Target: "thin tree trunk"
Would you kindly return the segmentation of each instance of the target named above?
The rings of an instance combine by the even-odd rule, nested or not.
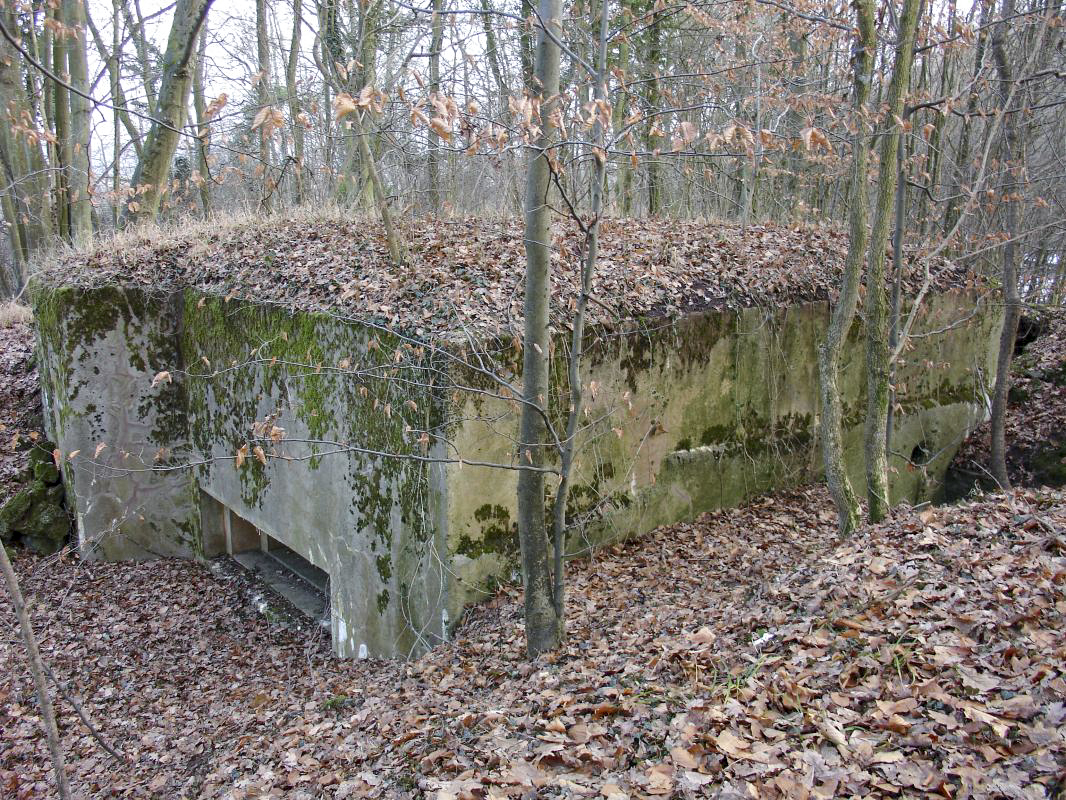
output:
[[[632,215],[632,159],[625,158],[618,162],[614,204],[621,216],[627,217]],[[623,82],[627,79],[631,52],[630,40],[628,36],[621,38],[617,46],[617,58],[616,67]],[[628,93],[623,83],[614,104],[612,126],[615,131],[620,130],[628,111]],[[621,15],[623,24],[630,24],[633,18],[633,6],[636,0],[621,0]]]
[[[294,200],[297,205],[302,205],[306,199],[304,157],[304,125],[301,120],[301,102],[297,91],[296,74],[299,59],[302,24],[302,0],[293,0],[294,21],[286,70],[286,90],[293,129],[294,187]]]
[[[893,242],[893,276],[890,314],[889,353],[895,353],[900,337],[900,323],[902,299],[903,261],[903,244],[906,222],[906,184],[904,172],[905,158],[905,146],[897,147],[896,168],[896,180]],[[895,359],[890,359],[889,368],[889,399],[886,426],[886,448],[890,453],[895,420],[894,411],[896,400],[896,391],[895,387],[896,367]],[[905,111],[904,118],[905,122],[909,117]]]
[[[87,35],[86,18],[82,0],[63,0],[62,10],[64,21],[72,29],[66,47],[71,86],[83,93],[69,92],[71,145],[67,184],[69,193],[71,237],[74,242],[86,243],[92,237],[92,215],[90,161],[90,104],[82,95],[88,92]]]
[[[528,165],[525,210],[526,285],[524,302],[523,393],[519,445],[519,464],[539,468],[543,465],[547,431],[545,420],[549,397],[549,301],[551,290],[551,213],[547,201],[551,177],[550,150],[557,134],[553,114],[558,101],[560,78],[560,48],[542,27],[538,31],[534,71],[534,81],[540,101],[540,132],[534,144]],[[548,531],[546,522],[544,473],[535,469],[522,469],[518,476],[518,504],[519,532],[525,601],[525,623],[528,655],[532,657],[559,646],[564,634],[564,620],[555,608],[548,548]],[[555,36],[562,36],[560,0],[539,0],[539,16],[543,25],[551,28]]]
[[[956,160],[964,177],[953,187],[952,196],[946,204],[943,229],[946,234],[954,228],[959,216],[963,201],[962,197],[966,179],[971,173],[970,155],[973,120],[978,107],[980,96],[980,88],[977,82],[983,67],[987,36],[987,24],[993,4],[993,0],[981,0],[981,11],[972,76],[972,86],[967,102],[966,113],[963,120]]]
[[[652,20],[647,29],[647,43],[646,65],[650,79],[647,83],[646,99],[648,110],[652,112],[656,110],[660,100],[660,82],[659,78],[661,55],[661,28],[660,15],[652,9]],[[653,121],[648,121],[645,138],[645,149],[653,154],[648,157],[647,170],[648,216],[657,216],[662,212],[663,200],[662,172],[658,157],[654,154],[655,144],[652,132],[654,125]]]
[[[266,0],[256,0],[256,31],[258,72],[257,92],[258,104],[261,111],[270,105],[272,92],[270,55],[267,29]],[[260,198],[260,208],[268,214],[271,210],[273,193],[270,143],[268,135],[269,126],[263,124],[258,131],[260,165],[258,169],[262,170],[262,182]]]
[[[401,267],[407,263],[407,255],[406,248],[400,239],[389,206],[389,198],[379,174],[368,140],[369,134],[365,132],[361,112],[357,112],[352,116],[354,132],[361,157],[363,161],[386,235],[386,239],[391,261],[394,266]]]
[[[152,61],[148,39],[145,34],[145,21],[140,9],[139,0],[134,0],[132,6],[137,15],[135,20],[130,11],[130,4],[125,0],[123,7],[132,41],[137,55],[145,93],[146,103],[150,109],[156,107],[158,97],[156,91],[157,81],[152,69]]]
[[[35,686],[44,730],[54,769],[58,793],[61,800],[68,800],[71,795],[54,707],[48,691],[44,666],[26,605],[19,586],[18,580],[4,546],[0,543],[0,570],[3,574],[13,605],[27,653],[27,664]]]
[[[440,94],[440,57],[443,44],[443,0],[432,0],[431,36],[429,66],[429,87],[431,95]],[[440,179],[439,153],[440,139],[436,132],[430,129],[427,135],[427,160],[428,196],[430,209],[435,213],[440,213],[442,205]]]
[[[889,509],[888,471],[886,433],[889,398],[889,356],[888,305],[886,288],[885,255],[896,181],[896,157],[901,135],[901,119],[909,85],[914,53],[914,45],[921,0],[905,0],[898,27],[896,52],[887,100],[887,111],[882,119],[889,128],[882,136],[874,222],[871,232],[867,265],[866,294],[866,331],[867,407],[864,435],[868,504],[870,520],[875,523],[883,520]]]
[[[853,143],[853,160],[849,191],[849,246],[838,300],[833,312],[826,339],[819,351],[819,362],[822,408],[821,434],[827,484],[837,510],[841,534],[848,534],[857,528],[859,521],[859,500],[847,475],[843,444],[843,413],[839,379],[841,349],[855,317],[868,232],[867,170],[870,145],[866,119],[866,106],[869,97],[876,44],[873,0],[856,0],[858,39],[853,46],[853,62],[856,130]]]
[[[991,408],[991,436],[990,469],[994,478],[1002,489],[1011,488],[1006,462],[1006,411],[1010,382],[1010,369],[1020,315],[1020,304],[1018,292],[1018,250],[1016,238],[1019,230],[1019,211],[1014,188],[1008,187],[1004,197],[1004,232],[1008,238],[1003,248],[1001,281],[1004,303],[1004,319],[1000,337],[997,359],[997,369]],[[1009,21],[1014,12],[1014,0],[1003,0],[1002,21],[996,25],[992,35],[992,52],[998,76],[998,92],[1002,109],[1005,114],[1001,161],[1012,175],[1021,175],[1018,170],[1021,160],[1016,114],[1008,113],[1013,77],[1007,51],[1006,39]]]
[[[153,122],[145,141],[142,157],[139,161],[131,183],[134,193],[126,205],[123,218],[126,222],[153,218],[158,214],[172,159],[176,150],[186,107],[191,80],[189,66],[199,30],[205,19],[212,0],[177,0],[172,26],[163,63],[163,70]]]
[[[70,117],[69,90],[62,83],[52,82],[53,86],[52,96],[53,100],[54,130],[56,140],[55,185],[55,203],[57,222],[57,233],[61,239],[70,241],[70,190],[69,181],[72,156],[72,143],[70,131]],[[52,45],[53,72],[64,79],[68,79],[66,48],[67,37],[57,32],[53,34]],[[61,10],[57,7],[53,12],[57,23],[63,24]]]
[[[565,620],[565,557],[566,511],[572,474],[577,432],[583,412],[582,364],[586,313],[598,260],[598,238],[603,210],[607,160],[606,133],[601,118],[598,113],[592,136],[597,148],[593,153],[592,175],[590,180],[591,218],[586,229],[581,287],[573,321],[568,372],[570,400],[566,432],[560,456],[560,480],[553,506],[553,596],[556,614],[560,620]],[[609,31],[609,6],[605,0],[599,6],[600,20],[599,46],[596,57],[597,69],[595,99],[605,107],[608,99],[607,84],[608,77],[607,50]]]
[[[199,188],[202,214],[206,219],[211,213],[211,175],[209,157],[210,135],[204,81],[204,74],[208,29],[205,21],[200,31],[193,76],[192,89],[193,103],[197,127],[196,133],[197,141],[197,170],[200,178],[196,181]]]
[[[497,87],[498,105],[501,115],[507,115],[509,91],[502,72],[496,34],[492,24],[491,5],[490,0],[480,0],[482,25],[486,40],[486,55]],[[508,150],[506,160],[508,168],[504,179],[508,182],[508,190],[512,194],[515,212],[520,212],[523,204],[522,192],[519,183],[521,169],[518,154],[512,150]]]
[[[122,0],[113,0],[112,29],[112,43],[110,53],[106,48],[99,30],[94,23],[90,13],[90,0],[84,0],[83,8],[87,26],[93,37],[100,58],[108,72],[112,101],[116,108],[113,112],[115,126],[121,125],[125,128],[136,153],[139,159],[141,152],[141,135],[126,110],[127,102],[121,81],[121,43],[120,12]],[[116,134],[116,144],[121,144]]]

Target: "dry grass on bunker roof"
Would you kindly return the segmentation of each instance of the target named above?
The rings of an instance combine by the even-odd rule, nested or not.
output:
[[[221,295],[258,300],[310,310],[323,309],[408,330],[513,333],[520,331],[525,259],[520,219],[477,217],[403,220],[400,230],[409,252],[409,265],[399,268],[389,262],[384,234],[379,223],[334,209],[285,217],[238,217],[225,221],[197,221],[125,232],[90,251],[61,253],[41,268],[45,281],[89,285],[112,283],[167,289],[193,287]],[[741,226],[711,221],[611,220],[602,225],[599,266],[589,313],[594,321],[607,324],[625,319],[670,316],[701,308],[733,308],[821,300],[829,297],[841,271],[847,247],[847,234],[831,227]],[[560,219],[554,224],[554,318],[568,320],[576,300],[582,238],[576,222]],[[964,269],[939,259],[933,267],[933,290],[967,283]],[[914,293],[923,282],[924,269],[912,260],[905,271],[908,288]]]

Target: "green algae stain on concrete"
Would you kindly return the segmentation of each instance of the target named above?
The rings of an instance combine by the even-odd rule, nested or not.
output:
[[[40,288],[37,295],[43,380],[62,449],[92,451],[99,439],[110,439],[107,459],[129,451],[148,455],[139,472],[113,477],[106,486],[77,471],[73,476],[83,530],[103,529],[129,507],[150,511],[141,522],[124,517],[125,530],[149,543],[164,541],[177,554],[205,555],[198,523],[200,488],[331,575],[335,649],[341,654],[406,655],[441,639],[467,605],[513,575],[517,556],[515,470],[472,466],[472,461],[514,465],[518,406],[484,373],[439,354],[421,353],[399,338],[322,313],[304,312],[192,291],[157,295],[116,287],[94,290]],[[700,312],[671,322],[646,320],[626,330],[591,329],[586,366],[588,423],[583,427],[567,510],[571,552],[627,537],[774,489],[815,480],[820,474],[816,351],[829,313],[824,303],[787,308]],[[967,323],[951,327],[973,304],[973,295],[953,293],[929,299],[916,331],[948,330],[919,340],[900,371],[899,451],[911,455],[947,453],[981,414],[998,316],[984,308]],[[861,487],[860,429],[865,390],[860,336],[853,330],[843,369],[849,466]],[[942,454],[923,469],[907,472],[898,461],[892,496],[913,499],[936,489]],[[553,361],[549,416],[562,422],[569,400],[561,336]],[[519,352],[500,341],[494,368],[517,386]],[[156,474],[152,468],[196,463],[197,467]],[[451,461],[458,453],[466,463],[425,463],[427,455]],[[153,376],[165,369],[173,378],[152,387]],[[252,445],[264,447],[265,464],[253,455]],[[134,410],[128,418],[114,415],[118,405]],[[285,430],[275,441],[266,432],[270,426]],[[246,456],[239,470],[233,458],[244,447]],[[549,480],[547,503],[557,487]]]

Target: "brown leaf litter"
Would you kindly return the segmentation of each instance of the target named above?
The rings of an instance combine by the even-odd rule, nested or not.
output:
[[[49,282],[73,285],[125,284],[162,292],[191,286],[225,297],[236,297],[357,318],[419,334],[516,334],[521,331],[525,260],[522,228],[519,220],[478,218],[404,220],[402,233],[411,261],[400,269],[390,264],[383,232],[378,222],[331,216],[322,220],[270,218],[163,236],[129,234],[117,247],[104,243],[91,252],[57,255],[41,274]],[[847,247],[847,233],[827,226],[797,227],[651,219],[605,220],[600,237],[600,260],[589,311],[590,321],[610,325],[640,317],[672,316],[702,308],[734,308],[829,299],[839,282]],[[582,239],[576,222],[560,220],[553,229],[553,318],[562,326],[571,317],[578,294]],[[965,269],[941,258],[931,262],[931,288],[935,291],[970,284],[976,280]],[[924,269],[913,256],[905,266],[905,288],[913,295],[924,282]]]
[[[567,642],[559,654],[531,663],[524,660],[520,592],[508,587],[467,614],[454,640],[412,663],[335,661],[324,637],[297,633],[254,612],[245,576],[190,562],[96,563],[21,555],[17,562],[46,658],[70,695],[80,698],[91,721],[126,760],[118,764],[103,752],[64,701],[59,702],[63,737],[74,783],[85,797],[332,798],[714,797],[805,798],[856,797],[1039,798],[1061,796],[1066,763],[1066,495],[1024,490],[947,508],[898,509],[890,520],[839,542],[825,491],[811,489],[772,496],[657,531],[640,541],[606,550],[570,568]],[[7,633],[0,645],[0,794],[16,798],[48,796],[47,753],[7,600],[1,607]]]

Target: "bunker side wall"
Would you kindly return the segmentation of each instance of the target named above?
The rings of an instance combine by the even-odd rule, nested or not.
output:
[[[605,542],[640,535],[660,525],[694,518],[706,510],[737,505],[760,493],[812,482],[824,474],[819,438],[819,384],[816,353],[828,327],[829,309],[824,302],[777,308],[700,312],[670,323],[652,322],[628,332],[590,331],[584,378],[587,409],[568,511],[569,518],[584,523],[568,545],[575,554]],[[916,502],[933,496],[961,440],[986,414],[986,396],[993,379],[1000,315],[977,302],[976,292],[954,291],[926,298],[916,321],[912,343],[898,372],[899,397],[890,473],[892,499]],[[448,543],[455,580],[451,613],[491,589],[497,579],[516,576],[515,472],[465,466],[449,468],[447,503]],[[458,451],[471,460],[511,462],[515,445],[499,432],[517,435],[517,406],[512,402],[467,396],[453,413],[462,422],[453,433]],[[858,491],[864,488],[862,433],[866,396],[863,331],[857,324],[846,341],[840,381],[844,396],[845,439],[847,468]],[[554,350],[552,413],[561,432],[566,424],[565,344],[560,340]],[[499,364],[500,373],[517,382],[519,363],[510,357]]]
[[[76,517],[80,551],[86,558],[131,559],[195,555],[201,553],[195,482],[189,471],[177,468],[197,457],[189,442],[186,386],[181,376],[182,359],[177,336],[183,308],[182,296],[164,293],[154,295],[112,287],[90,290],[70,288],[48,289],[37,286],[32,293],[37,326],[39,360],[46,429],[64,457],[63,472]]]
[[[49,431],[68,458],[65,471],[78,514],[80,545],[84,556],[114,559],[162,556],[217,556],[219,539],[200,530],[200,489],[330,574],[334,650],[345,656],[405,656],[425,650],[443,636],[447,625],[440,546],[430,464],[393,456],[426,455],[410,431],[431,429],[439,412],[416,354],[402,351],[402,343],[341,319],[209,296],[192,290],[168,295],[113,287],[86,290],[37,288],[35,294]],[[404,355],[398,367],[390,359],[399,347]]]

